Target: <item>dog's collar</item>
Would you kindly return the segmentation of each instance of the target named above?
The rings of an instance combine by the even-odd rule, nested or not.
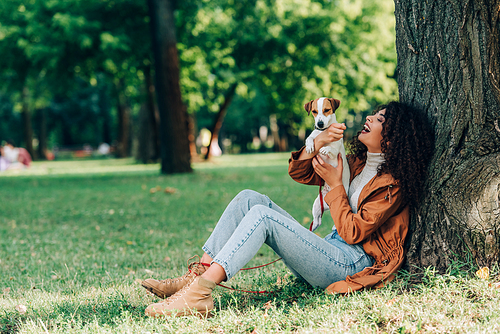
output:
[[[315,125],[315,130],[323,131],[327,129],[328,128],[321,129],[316,126]]]

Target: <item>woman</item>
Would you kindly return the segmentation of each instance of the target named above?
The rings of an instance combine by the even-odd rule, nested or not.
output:
[[[0,171],[8,170],[10,163],[4,156],[5,155],[4,151],[4,147],[2,146],[0,146]]]
[[[9,164],[8,169],[22,169],[30,167],[32,160],[31,156],[27,150],[23,148],[19,147],[15,147],[15,143],[11,140],[7,140],[3,150],[2,154]]]
[[[342,163],[340,155],[337,169],[326,163],[317,155],[320,147],[343,137],[344,124],[335,124],[315,138],[315,151],[309,155],[303,148],[298,152],[293,152],[289,164],[289,174],[295,181],[306,184],[318,185],[321,179],[331,186],[331,190],[325,197],[335,225],[332,232],[323,239],[307,230],[266,196],[247,190],[237,195],[227,207],[212,234],[203,247],[204,254],[200,261],[189,265],[189,270],[183,277],[161,281],[149,279],[142,283],[144,287],[166,300],[147,306],[146,315],[159,316],[175,314],[179,316],[190,314],[195,310],[203,315],[213,310],[213,300],[211,294],[217,283],[230,279],[255,255],[263,243],[267,244],[277,253],[292,272],[314,286],[325,288],[331,293],[344,293],[371,287],[378,287],[393,279],[404,260],[404,244],[408,229],[410,206],[417,203],[425,176],[426,165],[432,154],[432,141],[424,122],[415,110],[400,103],[392,102],[377,109],[373,115],[369,116],[363,128],[356,136],[351,145],[351,154],[348,159],[351,172],[351,182],[348,195],[342,184]]]

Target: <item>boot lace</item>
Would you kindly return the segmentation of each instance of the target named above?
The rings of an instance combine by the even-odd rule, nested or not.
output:
[[[160,281],[161,283],[166,284],[172,284],[181,281],[186,280],[190,280],[190,279],[200,275],[200,266],[204,268],[206,271],[205,266],[206,265],[201,263],[201,258],[197,255],[193,256],[187,260],[188,272],[187,272],[182,276],[178,278],[172,279],[167,279]],[[196,258],[197,260],[191,261]]]
[[[178,291],[166,299],[161,303],[165,303],[163,304],[168,305],[175,301],[180,297],[191,288],[189,287],[194,283],[194,279],[189,283],[187,284]]]

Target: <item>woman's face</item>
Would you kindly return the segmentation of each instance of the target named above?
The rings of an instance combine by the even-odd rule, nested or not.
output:
[[[385,121],[385,115],[386,109],[382,109],[375,114],[370,116],[367,116],[367,120],[361,133],[359,134],[358,139],[368,148],[368,152],[373,153],[381,153],[381,142],[383,138],[382,135],[382,125]]]

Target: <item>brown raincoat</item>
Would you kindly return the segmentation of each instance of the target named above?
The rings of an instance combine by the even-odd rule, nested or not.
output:
[[[396,273],[402,265],[405,256],[404,245],[408,230],[409,222],[409,206],[403,206],[398,183],[390,174],[384,174],[373,178],[363,187],[358,200],[358,211],[355,215],[350,208],[348,197],[342,185],[338,186],[331,190],[324,198],[328,205],[339,236],[349,244],[361,243],[366,253],[375,259],[374,267],[369,267],[356,274],[347,277],[345,281],[333,282],[326,290],[330,293],[347,293],[365,288],[380,287],[394,278]],[[289,174],[296,182],[312,185],[318,185],[321,179],[315,172],[312,166],[312,159],[302,160],[297,160],[300,155],[301,151],[293,152],[289,164]],[[365,162],[350,156],[349,160],[350,174],[350,181],[361,172]]]

